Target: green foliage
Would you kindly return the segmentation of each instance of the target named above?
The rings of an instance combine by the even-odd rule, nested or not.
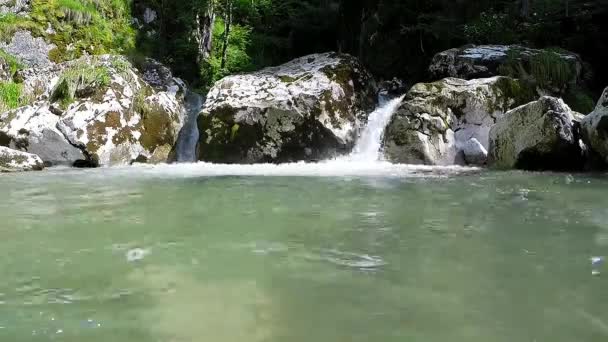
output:
[[[4,111],[16,108],[21,106],[25,103],[22,98],[22,91],[23,85],[12,82],[0,82],[0,110]]]
[[[251,58],[248,53],[248,49],[251,42],[250,38],[251,28],[237,24],[232,26],[229,34],[226,65],[223,69],[221,66],[222,52],[222,42],[225,31],[225,24],[223,20],[217,20],[214,27],[213,38],[216,43],[214,46],[211,58],[207,63],[202,65],[201,72],[201,78],[204,84],[209,86],[220,79],[228,75],[251,70],[252,68]]]
[[[85,54],[124,53],[135,47],[135,30],[131,27],[130,0],[32,0],[31,16],[20,16],[9,14],[0,17],[0,39],[8,41],[17,30],[27,30],[36,36],[42,36],[46,38],[58,47],[49,54],[52,61],[59,62],[74,59]],[[55,32],[46,30],[50,25]]]
[[[571,81],[575,79],[576,73],[574,63],[570,63],[557,53],[550,51],[543,51],[543,52],[532,57],[530,61],[530,66],[531,74],[541,88],[553,87],[559,89],[566,89]]]
[[[480,14],[479,18],[470,23],[464,25],[463,31],[465,39],[469,42],[477,44],[484,44],[488,43],[499,44],[510,44],[517,41],[517,34],[511,27],[512,18],[505,13],[491,11],[485,12],[485,11]]]
[[[9,13],[8,14],[0,15],[0,40],[5,42],[9,42],[13,36],[16,31],[23,30],[27,30],[36,33],[40,34],[41,30],[39,25],[34,22],[29,18]]]
[[[4,50],[0,49],[0,60],[4,61],[9,67],[11,77],[13,77],[17,71],[23,68],[23,65],[20,60],[4,51]]]
[[[71,104],[75,98],[89,95],[106,87],[110,84],[111,79],[108,71],[106,67],[86,64],[77,64],[64,72],[54,89],[52,90],[50,99],[54,102],[59,102],[61,106],[65,108]]]

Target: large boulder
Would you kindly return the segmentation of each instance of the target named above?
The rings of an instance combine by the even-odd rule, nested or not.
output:
[[[26,151],[38,153],[48,165],[60,164],[102,166],[128,164],[136,161],[157,163],[168,161],[184,121],[183,94],[185,85],[177,79],[153,87],[144,80],[139,72],[123,57],[107,56],[89,57],[44,68],[25,70],[18,75],[23,83],[24,94],[38,100],[33,104],[0,115],[0,143]]]
[[[572,111],[561,99],[545,96],[538,100],[516,108],[506,113],[496,124],[490,133],[489,166],[505,169],[546,170],[579,170],[583,168],[585,162],[578,132],[575,123],[575,117]]]
[[[475,139],[484,149],[477,148],[476,156],[471,155],[469,159],[472,164],[484,164],[479,155],[489,146],[489,131],[499,117],[510,109],[534,99],[534,94],[517,81],[507,77],[494,77],[485,79],[467,80],[448,78],[432,83],[422,83],[414,85],[407,94],[399,109],[397,110],[387,128],[384,139],[384,151],[387,158],[394,162],[413,164],[448,165],[463,162],[461,151],[465,150],[472,153],[471,139]]]
[[[489,77],[500,75],[507,76],[516,76],[524,78],[543,78],[534,80],[544,91],[559,93],[564,91],[563,87],[569,85],[576,85],[582,81],[584,63],[578,55],[565,51],[558,52],[554,51],[531,49],[516,45],[471,45],[444,51],[435,55],[429,67],[429,72],[434,79],[448,77],[453,77],[465,79],[471,79]]]
[[[42,170],[44,167],[42,160],[36,155],[24,152],[11,149],[6,147],[0,146],[0,172],[29,171],[33,171]]]
[[[608,88],[606,88],[599,100],[593,112],[592,112],[581,120],[581,131],[583,139],[586,145],[602,159],[604,163],[608,163]]]
[[[347,153],[353,146],[358,128],[366,121],[366,115],[375,107],[376,93],[374,81],[354,57],[333,52],[302,57],[280,66],[261,70],[250,74],[230,76],[216,83],[209,93],[198,122],[200,134],[199,160],[232,163],[278,162],[326,158],[339,153]]]

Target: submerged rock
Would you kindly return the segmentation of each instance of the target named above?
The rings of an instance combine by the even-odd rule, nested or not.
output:
[[[489,131],[499,117],[511,108],[534,99],[534,94],[515,80],[505,77],[494,77],[485,79],[467,80],[448,78],[432,83],[421,83],[413,86],[387,128],[384,140],[384,150],[387,158],[394,162],[413,164],[448,165],[462,163],[460,150],[472,139],[478,141],[485,150],[489,145]],[[471,157],[471,162],[477,165],[479,161]]]
[[[570,108],[560,99],[552,97],[543,97],[538,100],[512,110],[505,114],[492,129],[490,133],[489,166],[507,169],[515,168],[529,170],[578,170],[583,168],[585,162],[579,138],[574,123],[575,118]]]
[[[273,162],[322,159],[336,154],[349,152],[354,144],[357,130],[366,120],[366,116],[375,106],[376,89],[372,78],[354,57],[333,52],[302,57],[280,66],[261,70],[250,74],[230,76],[216,83],[209,93],[198,122],[200,134],[199,159],[212,162],[246,163]]]
[[[0,172],[29,171],[33,171],[42,170],[44,167],[42,160],[36,155],[24,152],[11,149],[6,147],[0,146]]]
[[[184,85],[181,81],[165,76],[155,89],[144,80],[139,72],[123,57],[105,55],[97,57],[89,57],[44,68],[29,69],[19,73],[25,93],[39,101],[35,103],[0,115],[0,131],[4,136],[5,144],[26,151],[39,153],[47,164],[92,165],[120,165],[135,162],[167,162],[184,121],[183,95]]]
[[[599,100],[593,112],[588,115],[581,120],[581,131],[584,143],[596,154],[597,154],[604,164],[608,164],[608,88],[606,88]]]

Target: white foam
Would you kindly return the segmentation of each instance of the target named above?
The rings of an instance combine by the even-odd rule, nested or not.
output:
[[[77,172],[96,173],[97,175],[112,176],[118,175],[137,178],[150,177],[185,178],[231,176],[293,177],[395,177],[399,178],[414,177],[440,177],[469,172],[473,172],[480,169],[457,166],[436,166],[393,164],[386,162],[358,162],[342,160],[335,160],[316,163],[256,164],[247,165],[239,164],[216,164],[203,162],[188,164],[173,164],[151,165],[138,164],[131,166],[102,168],[100,169],[83,171],[73,170]],[[62,175],[67,171],[61,170]]]

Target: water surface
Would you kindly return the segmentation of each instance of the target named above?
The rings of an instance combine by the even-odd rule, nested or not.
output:
[[[166,167],[142,167],[90,170],[54,170],[37,173],[0,175],[0,271],[0,341],[52,341],[275,342],[436,341],[491,342],[536,341],[540,342],[603,341],[608,340],[608,269],[593,277],[589,257],[608,254],[608,178],[562,174],[500,173],[459,169],[410,168],[392,165],[347,167],[320,165],[226,167],[201,164]]]

